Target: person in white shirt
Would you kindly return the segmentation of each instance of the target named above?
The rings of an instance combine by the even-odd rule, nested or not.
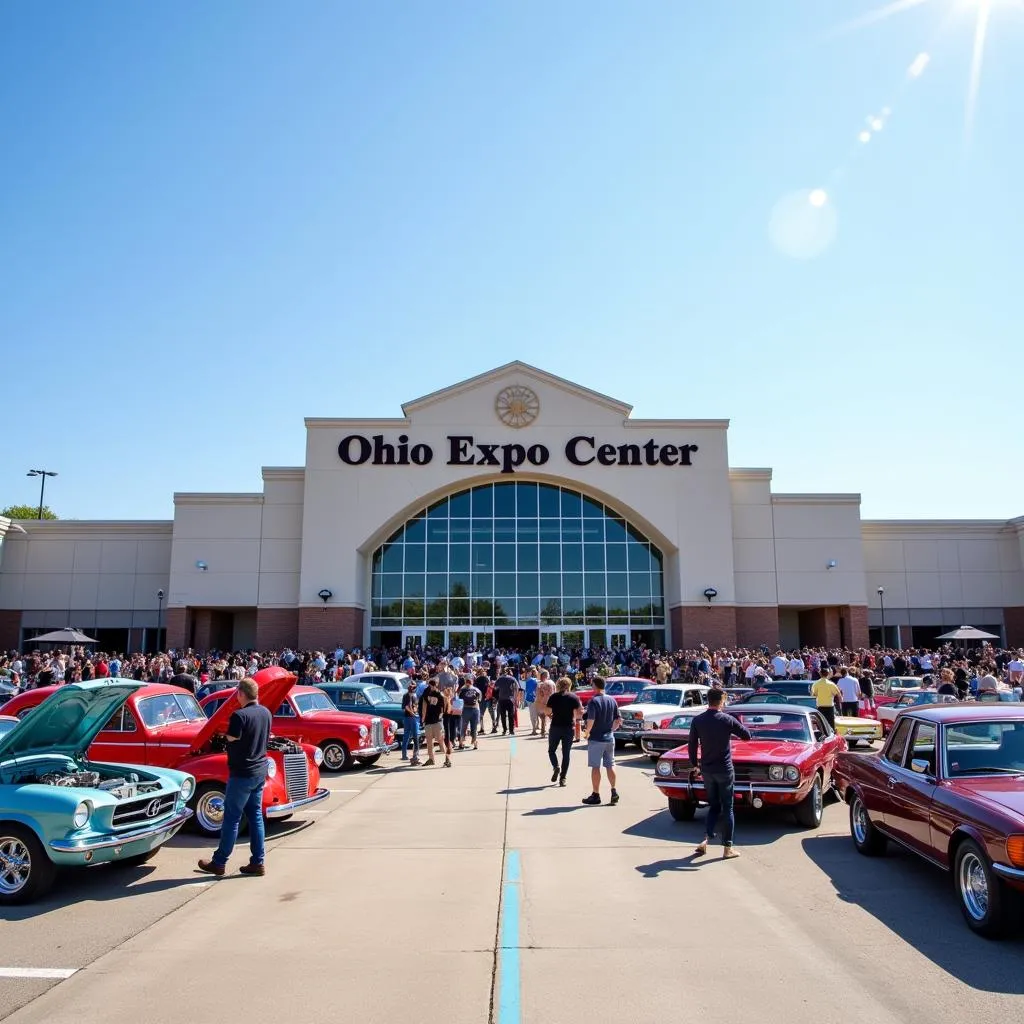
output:
[[[479,653],[472,647],[466,654],[466,663],[468,668],[475,669],[479,663],[480,657]]]
[[[795,651],[788,665],[788,672],[789,678],[798,680],[804,678],[805,670],[805,665],[802,659]]]
[[[452,669],[457,673],[461,673],[465,664],[463,658],[457,654],[451,658],[450,663]]]
[[[352,669],[353,676],[365,673],[367,664],[365,660],[361,655],[353,662]]]
[[[1008,681],[1011,686],[1020,686],[1024,681],[1024,661],[1021,656],[1021,652],[1019,650],[1016,655],[1007,663]]]
[[[345,653],[345,649],[339,645],[335,650],[334,655],[334,661],[340,663],[344,659]]]
[[[785,679],[789,661],[780,651],[771,659],[772,669],[772,675],[773,679]]]
[[[932,655],[928,652],[924,652],[920,658],[920,666],[923,673],[930,673],[933,669]]]
[[[859,710],[859,704],[861,693],[859,682],[856,678],[848,674],[848,671],[845,666],[840,669],[840,676],[836,681],[842,695],[842,715],[850,717],[857,717]]]

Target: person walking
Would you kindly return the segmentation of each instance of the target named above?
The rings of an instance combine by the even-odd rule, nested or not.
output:
[[[529,715],[531,726],[531,735],[537,735],[540,727],[541,718],[539,709],[536,704],[536,700],[539,683],[538,674],[536,668],[531,668],[525,680],[524,699]]]
[[[751,740],[751,734],[737,719],[722,710],[725,694],[719,690],[710,690],[708,694],[708,710],[695,717],[691,723],[688,745],[691,776],[695,771],[695,766],[699,763],[709,807],[705,827],[705,838],[694,850],[695,855],[705,855],[710,840],[714,838],[719,816],[723,821],[723,859],[731,859],[739,855],[734,846],[734,808],[735,774],[731,752],[731,737],[736,736],[745,740]]]
[[[471,676],[467,675],[464,684],[458,692],[457,697],[462,703],[460,743],[460,749],[464,749],[467,731],[469,732],[473,750],[478,749],[478,729],[480,717],[480,706],[482,699],[482,694],[479,688],[475,685]]]
[[[540,719],[541,737],[547,736],[548,716],[546,709],[548,701],[555,691],[555,684],[551,681],[549,673],[545,668],[540,671],[535,701]]]
[[[570,690],[571,683],[568,677],[561,677],[556,685],[556,691],[547,698],[544,708],[544,723],[550,718],[548,753],[553,772],[551,778],[552,784],[557,780],[560,787],[565,787],[568,770],[575,725],[582,716],[583,708],[578,696]],[[561,747],[561,767],[557,756],[558,747]],[[547,672],[542,673],[542,686]]]
[[[827,671],[811,684],[811,692],[815,698],[817,710],[822,714],[834,731],[835,727],[835,700],[842,700],[842,694],[839,688],[829,677]]]
[[[219,844],[211,859],[198,861],[200,871],[219,877],[223,876],[236,842],[239,825],[244,814],[248,824],[250,840],[250,862],[239,869],[243,875],[265,876],[265,838],[262,799],[267,772],[267,747],[272,721],[271,712],[258,703],[259,685],[253,678],[245,678],[238,682],[237,691],[240,706],[230,716],[226,733],[229,777],[225,789],[223,818]]]
[[[515,734],[515,702],[518,691],[518,682],[509,672],[505,671],[495,680],[495,688],[498,704],[498,713],[502,729],[502,735]]]
[[[446,706],[445,696],[440,690],[437,677],[432,675],[420,699],[420,715],[425,734],[427,756],[425,764],[431,766],[436,764],[434,756],[434,745],[445,748],[444,731],[442,722]],[[446,750],[444,766],[451,767],[450,752]]]
[[[616,788],[616,775],[614,765],[615,743],[614,733],[621,723],[617,702],[605,694],[605,680],[599,676],[594,679],[595,696],[587,703],[585,736],[588,741],[588,764],[591,770],[592,794],[582,800],[583,804],[596,805],[601,803],[600,789],[601,767],[605,768],[611,791],[610,802],[613,806],[619,802],[619,795]]]
[[[410,742],[412,746],[412,753],[411,766],[419,766],[419,729],[420,725],[419,708],[419,701],[416,694],[417,684],[414,679],[409,679],[407,690],[402,699],[403,721],[403,729],[401,759],[406,761]]]
[[[842,696],[842,715],[849,717],[858,717],[861,692],[859,681],[854,676],[850,675],[846,666],[842,666],[837,684]]]

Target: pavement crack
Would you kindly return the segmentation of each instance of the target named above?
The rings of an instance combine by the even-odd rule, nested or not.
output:
[[[494,942],[492,953],[492,966],[488,1014],[488,1024],[495,1024],[495,1007],[499,958],[501,920],[505,867],[508,850],[507,844],[510,808],[513,759],[510,749],[506,786],[502,843],[502,853],[498,883],[498,892]]]

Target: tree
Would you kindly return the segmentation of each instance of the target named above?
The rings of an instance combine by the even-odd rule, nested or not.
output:
[[[39,508],[35,505],[12,505],[0,510],[0,516],[16,520],[29,520],[39,518]],[[59,518],[49,507],[44,505],[42,509],[42,518],[48,520],[55,520]]]

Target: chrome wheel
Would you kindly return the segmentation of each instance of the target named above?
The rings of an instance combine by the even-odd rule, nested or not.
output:
[[[347,752],[345,748],[342,744],[334,742],[329,742],[322,747],[324,759],[323,765],[327,770],[337,772],[342,770],[346,763],[347,759]]]
[[[28,883],[32,869],[32,860],[30,850],[21,839],[10,836],[0,836],[0,894],[12,896],[22,891]]]
[[[225,805],[225,797],[224,792],[218,789],[208,789],[200,794],[197,800],[195,810],[196,821],[204,832],[211,833],[216,833],[220,831],[223,825]]]
[[[869,825],[867,813],[862,801],[856,797],[853,806],[851,818],[854,837],[857,843],[861,845],[865,845],[867,841]]]
[[[812,791],[812,804],[815,818],[820,821],[823,811],[823,792],[821,784],[819,779]]]
[[[958,878],[961,897],[965,910],[973,920],[980,922],[987,917],[989,910],[989,888],[987,867],[973,851],[969,851],[961,858]]]

